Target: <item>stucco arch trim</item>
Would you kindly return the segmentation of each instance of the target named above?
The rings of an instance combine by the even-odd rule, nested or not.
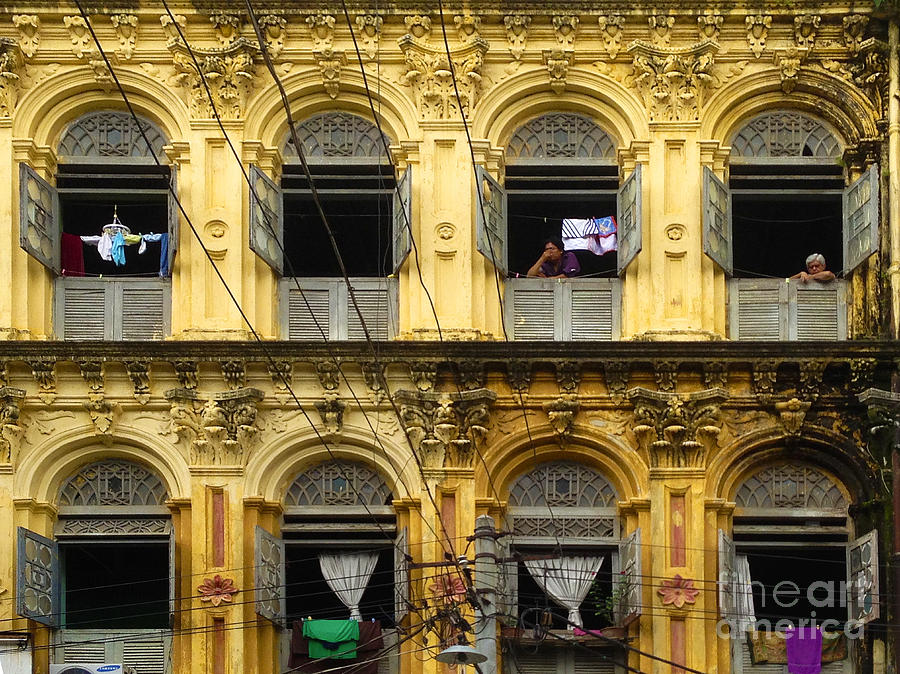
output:
[[[293,120],[300,122],[316,114],[331,111],[341,111],[357,115],[374,123],[365,85],[360,74],[350,72],[342,73],[340,96],[336,99],[330,98],[322,87],[321,76],[317,70],[288,75],[282,81],[288,94]],[[368,81],[378,119],[383,132],[395,142],[409,140],[417,127],[415,111],[404,92],[391,83],[384,80],[377,80],[370,75]],[[247,125],[245,129],[245,138],[257,138],[267,146],[276,147],[288,132],[287,118],[278,89],[274,85],[269,87],[250,103],[246,112]]]
[[[844,437],[824,429],[805,430],[802,438],[790,438],[774,428],[743,437],[736,443],[720,452],[708,469],[708,481],[715,496],[732,501],[738,488],[746,479],[766,466],[787,460],[810,465],[820,469],[830,476],[844,493],[849,503],[857,503],[873,497],[876,477],[871,467],[856,456],[861,453]]]
[[[28,453],[23,459],[16,473],[14,488],[14,498],[32,498],[36,500],[55,504],[61,484],[81,468],[91,463],[107,459],[122,459],[142,465],[155,473],[164,483],[170,498],[190,498],[190,475],[184,459],[174,446],[162,442],[151,434],[132,430],[116,434],[108,444],[99,440],[91,426],[70,429],[53,434],[52,438]]]
[[[420,480],[414,469],[415,464],[409,457],[409,451],[381,438],[380,445],[374,441],[369,430],[345,425],[338,439],[329,438],[327,448],[310,428],[283,434],[279,443],[265,452],[252,457],[245,473],[245,494],[260,496],[270,502],[283,503],[288,488],[299,473],[312,466],[337,459],[360,462],[370,466],[376,470],[385,478],[395,499],[408,498],[411,492],[417,493],[417,486]]]
[[[729,83],[710,97],[702,114],[701,132],[703,138],[719,139],[724,144],[728,144],[735,133],[751,118],[763,112],[774,109],[792,109],[808,113],[832,126],[849,146],[863,139],[879,135],[875,123],[878,114],[872,104],[862,92],[840,79],[825,73],[804,70],[796,89],[787,95],[779,87],[780,73],[773,69],[766,69]]]
[[[89,72],[74,70],[50,77],[24,95],[21,99],[15,115],[13,132],[16,137],[31,138],[39,145],[47,145],[55,148],[65,127],[86,112],[105,109],[128,110],[117,88],[103,92]],[[170,142],[187,138],[188,109],[173,89],[146,75],[124,69],[116,72],[136,113],[157,124]]]
[[[476,109],[472,124],[474,137],[489,139],[492,145],[503,148],[516,129],[526,122],[544,113],[562,111],[580,113],[592,119],[616,140],[618,147],[627,147],[633,139],[649,136],[645,110],[641,103],[615,80],[589,71],[573,69],[568,72],[565,94],[558,95],[550,91],[546,70],[531,71],[511,77],[495,87],[482,98]]]
[[[504,442],[493,447],[486,461],[486,465],[476,472],[476,492],[480,497],[500,499],[506,503],[512,483],[525,473],[541,464],[556,461],[567,461],[580,463],[601,473],[612,485],[620,501],[638,496],[645,492],[646,488],[639,476],[647,474],[647,470],[637,453],[611,437],[598,438],[596,434],[575,430],[564,447],[560,444],[558,436],[551,430],[532,429],[530,436],[523,432],[511,436]]]

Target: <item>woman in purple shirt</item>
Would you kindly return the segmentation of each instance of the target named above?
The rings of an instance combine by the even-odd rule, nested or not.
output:
[[[574,253],[565,251],[563,241],[557,237],[550,237],[545,241],[543,253],[527,272],[527,277],[560,278],[566,278],[576,276],[580,273],[580,265]]]

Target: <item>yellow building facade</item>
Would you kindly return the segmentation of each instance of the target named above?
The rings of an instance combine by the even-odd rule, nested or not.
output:
[[[119,663],[139,674],[350,671],[369,659],[385,674],[437,674],[449,670],[436,654],[459,641],[476,646],[485,672],[787,672],[786,628],[824,625],[823,672],[895,672],[891,430],[894,426],[900,255],[900,73],[897,23],[866,5],[792,3],[700,5],[343,6],[181,2],[112,4],[6,6],[0,19],[0,94],[1,270],[10,283],[1,290],[0,529],[12,543],[0,550],[0,664],[7,673],[81,674]],[[316,662],[291,630],[294,621],[352,616],[381,624],[379,648],[360,642],[357,659]],[[564,238],[581,271],[569,278],[529,278],[550,236]],[[808,279],[799,272],[819,252],[836,278]]]

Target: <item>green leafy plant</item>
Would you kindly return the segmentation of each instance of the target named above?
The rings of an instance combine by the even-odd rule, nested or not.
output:
[[[631,589],[630,578],[621,571],[613,585],[611,592],[606,592],[605,582],[594,582],[588,595],[594,609],[594,614],[603,618],[611,625],[615,625],[617,617],[621,614],[620,609]]]

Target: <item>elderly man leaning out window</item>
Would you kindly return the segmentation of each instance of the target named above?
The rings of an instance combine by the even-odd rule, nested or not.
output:
[[[806,271],[802,271],[790,277],[790,279],[796,279],[803,283],[811,281],[824,282],[828,282],[835,279],[835,274],[826,269],[826,262],[824,256],[818,253],[814,253],[806,258]]]

